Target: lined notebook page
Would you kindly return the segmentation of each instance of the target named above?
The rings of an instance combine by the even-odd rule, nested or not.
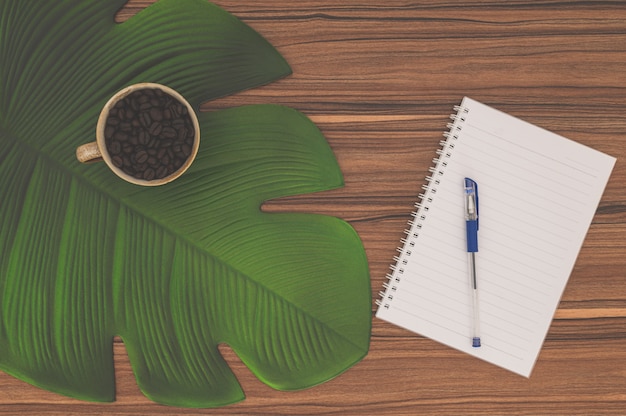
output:
[[[414,219],[410,224],[406,241],[379,302],[378,317],[524,376],[529,377],[616,159],[465,97],[441,152]],[[479,251],[476,256],[479,299],[481,348],[471,347],[472,309],[465,235],[463,180],[467,176],[478,182],[479,204]]]

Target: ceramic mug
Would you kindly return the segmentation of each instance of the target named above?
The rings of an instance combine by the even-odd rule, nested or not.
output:
[[[104,106],[99,116],[96,129],[96,141],[79,146],[76,150],[76,158],[83,163],[104,161],[117,176],[131,183],[146,186],[156,186],[168,183],[181,176],[189,167],[197,154],[200,138],[200,131],[197,117],[193,109],[184,97],[174,90],[164,85],[153,83],[139,83],[124,88],[111,97]]]

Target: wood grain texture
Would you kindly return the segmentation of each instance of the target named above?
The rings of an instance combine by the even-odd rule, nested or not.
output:
[[[577,261],[531,378],[526,379],[374,318],[370,354],[349,371],[321,386],[297,392],[277,392],[257,381],[226,345],[221,349],[237,375],[248,397],[244,402],[218,409],[176,409],[153,404],[138,391],[122,341],[115,339],[117,402],[110,404],[84,403],[38,389],[4,374],[0,373],[0,414],[75,415],[151,415],[250,414],[254,415],[347,414],[480,414],[561,415],[624,414],[626,403],[626,120],[623,116],[626,100],[626,3],[619,1],[423,1],[237,0],[216,0],[217,4],[239,17],[273,43],[293,67],[293,75],[275,83],[202,105],[205,111],[256,103],[282,103],[306,113],[319,126],[334,150],[346,178],[344,189],[268,202],[263,208],[271,212],[302,211],[338,216],[350,222],[362,238],[370,264],[373,301],[381,286],[453,107],[465,95],[619,158]],[[131,0],[116,18],[122,22],[152,2]]]

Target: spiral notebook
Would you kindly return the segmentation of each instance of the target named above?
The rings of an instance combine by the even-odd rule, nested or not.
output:
[[[378,303],[377,317],[524,376],[529,377],[615,162],[615,158],[580,144],[465,97],[456,111],[423,189],[402,243]],[[472,308],[465,229],[463,183],[464,177],[470,177],[479,184],[479,251],[476,255],[476,269],[478,281],[481,348],[472,347]]]

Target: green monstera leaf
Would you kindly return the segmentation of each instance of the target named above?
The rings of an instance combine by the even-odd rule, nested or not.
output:
[[[243,399],[241,388],[217,348],[226,342],[262,381],[278,389],[299,389],[321,383],[349,368],[368,352],[371,321],[371,299],[367,262],[359,237],[348,224],[334,217],[296,213],[264,213],[259,206],[268,199],[342,187],[342,176],[332,152],[319,130],[302,114],[282,106],[258,105],[200,113],[201,143],[198,157],[187,173],[169,185],[145,188],[121,181],[103,163],[82,166],[74,157],[77,145],[93,140],[97,117],[106,100],[119,89],[136,82],[159,82],[180,91],[197,110],[203,101],[270,82],[291,73],[286,61],[260,35],[226,12],[204,0],[161,0],[120,25],[113,18],[124,1],[74,0],[3,0],[0,4],[0,251],[0,369],[35,385],[84,400],[114,401],[113,336],[123,338],[140,388],[149,398],[165,404],[195,407],[218,406]]]

